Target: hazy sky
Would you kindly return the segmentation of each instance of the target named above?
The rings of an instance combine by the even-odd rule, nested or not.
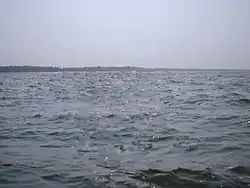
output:
[[[25,65],[82,66],[128,66],[180,68],[250,68],[250,0],[0,0],[0,65]]]

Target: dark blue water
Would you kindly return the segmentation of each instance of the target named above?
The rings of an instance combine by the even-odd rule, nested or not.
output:
[[[151,187],[187,188],[200,187],[206,188],[225,187],[250,187],[250,72],[244,71],[168,71],[164,72],[110,72],[48,73],[7,73],[0,74],[0,187],[6,188],[13,187],[33,188],[50,187],[56,188],[73,187]]]

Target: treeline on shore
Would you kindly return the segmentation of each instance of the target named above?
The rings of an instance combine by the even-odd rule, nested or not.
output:
[[[53,67],[35,66],[0,66],[0,72],[61,72],[66,71],[64,72],[71,71],[127,71],[140,70],[144,70],[143,68],[129,67],[98,67],[82,67],[84,68],[79,67],[63,68],[57,67]]]
[[[122,67],[99,67],[101,66],[93,67],[74,67],[62,68],[58,67],[40,66],[0,66],[0,73],[9,72],[69,72],[88,71],[136,71],[150,72],[153,71],[165,71],[169,70],[174,71],[224,71],[240,71],[242,72],[249,71],[249,69],[201,69],[190,69],[170,68],[172,69],[164,68],[148,68],[132,67],[128,66]]]

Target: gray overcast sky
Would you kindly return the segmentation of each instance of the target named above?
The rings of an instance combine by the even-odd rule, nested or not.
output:
[[[26,64],[33,65],[74,66],[128,66],[179,68],[250,68],[250,0],[0,0],[0,65],[22,65]]]

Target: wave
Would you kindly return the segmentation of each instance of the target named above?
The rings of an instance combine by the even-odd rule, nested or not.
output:
[[[204,83],[203,82],[191,81],[190,84],[193,85],[204,85]]]
[[[42,117],[42,114],[35,114],[31,117],[34,118],[38,118]]]
[[[116,114],[107,114],[102,116],[105,118],[112,118],[116,117]]]
[[[58,188],[61,185],[77,187],[126,187],[131,188],[140,186],[141,187],[162,187],[177,188],[182,187],[189,188],[198,187],[205,188],[212,187],[235,188],[241,188],[248,187],[250,171],[250,168],[246,166],[237,166],[228,168],[224,173],[216,173],[210,168],[199,170],[184,168],[178,168],[167,171],[156,169],[148,169],[133,171],[117,168],[113,169],[113,167],[96,164],[94,168],[104,168],[109,169],[102,173],[90,173],[86,176],[84,172],[76,173],[70,173],[57,170],[46,170],[45,168],[32,165],[22,165],[17,163],[13,164],[9,163],[0,163],[0,170],[5,169],[5,176],[9,176],[14,171],[19,174],[23,173],[36,174],[37,178],[44,180],[48,184],[53,183],[58,184]],[[17,182],[12,178],[6,178],[0,177],[2,183],[6,185],[11,183],[16,184]],[[22,182],[20,182],[22,186]]]
[[[67,148],[72,147],[72,144],[68,143],[50,143],[46,144],[43,144],[38,147],[45,148],[56,148],[54,149],[59,148]]]
[[[152,137],[147,141],[152,142],[158,142],[171,140],[175,137],[170,135],[169,135],[167,136],[154,136]]]
[[[250,99],[246,98],[242,98],[238,99],[234,99],[233,100],[231,99],[226,101],[229,103],[229,104],[237,106],[249,106],[250,104]]]
[[[227,120],[239,119],[241,117],[237,115],[232,115],[230,116],[223,116],[217,117],[213,119],[213,120],[217,121],[216,120],[220,121]]]
[[[160,113],[154,112],[139,112],[135,114],[131,114],[123,118],[123,120],[145,120],[147,118],[157,117],[161,115]]]
[[[38,134],[35,132],[37,131],[28,130],[20,134],[23,136],[30,136]]]
[[[189,104],[199,104],[212,101],[211,99],[191,99],[193,100],[190,99],[188,100],[184,103]]]
[[[200,187],[216,187],[231,188],[242,187],[242,188],[246,186],[246,182],[241,182],[237,179],[233,179],[224,175],[220,175],[216,173],[211,172],[209,169],[201,170],[195,170],[182,168],[178,168],[170,171],[165,171],[154,169],[142,170],[138,172],[133,175],[130,175],[130,177],[140,181],[149,183],[151,185],[155,185],[161,187],[169,187],[174,188],[183,187],[187,188]]]
[[[48,119],[49,121],[64,120],[68,120],[72,118],[77,118],[78,116],[78,114],[69,112],[67,113],[56,114],[51,117]]]
[[[216,151],[217,153],[221,153],[230,152],[238,150],[238,151],[243,150],[243,148],[238,146],[225,146],[227,147],[223,147]]]
[[[49,174],[41,176],[42,179],[49,181],[64,182],[65,181],[65,177],[59,174],[52,173],[50,174]]]
[[[236,82],[238,83],[233,83],[234,86],[249,86],[247,84],[240,82]]]
[[[234,167],[228,168],[229,171],[235,173],[242,175],[246,175],[250,176],[250,167],[244,166],[236,166]]]
[[[242,98],[243,99],[239,99],[238,102],[242,104],[250,104],[250,99]]]

